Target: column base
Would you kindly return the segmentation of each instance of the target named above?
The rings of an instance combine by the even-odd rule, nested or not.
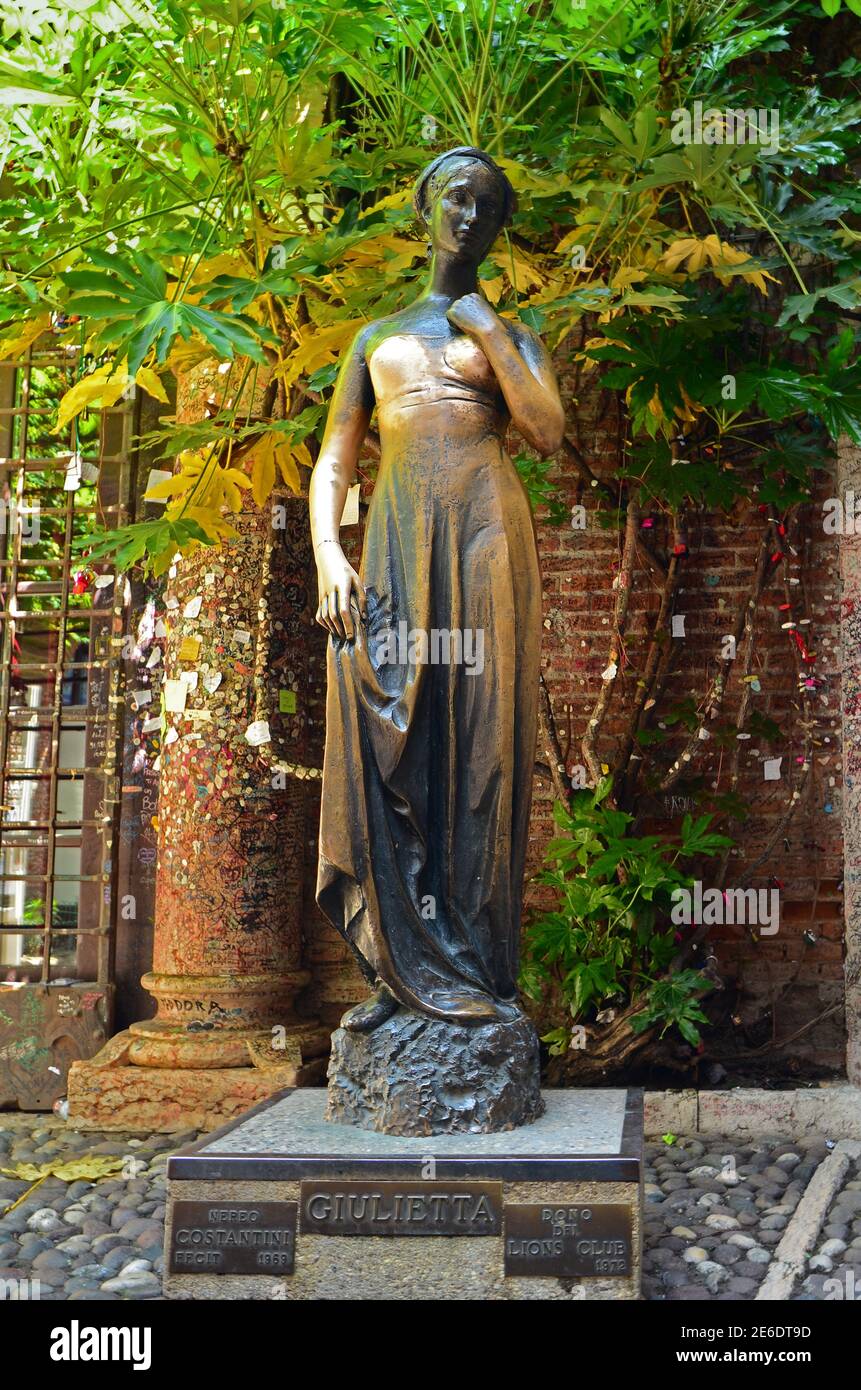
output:
[[[130,1024],[127,1061],[132,1065],[152,1069],[235,1069],[252,1064],[265,1069],[301,1066],[304,1059],[327,1052],[330,1033],[313,1023],[298,1023],[282,1026],[277,1037],[273,1030],[256,1027],[207,1031],[156,1018]]]
[[[281,1090],[319,1084],[325,1079],[326,1055],[270,1061],[272,1053],[255,1052],[252,1039],[247,1049],[248,1065],[212,1067],[158,1067],[134,1065],[129,1057],[136,1040],[130,1032],[115,1035],[95,1058],[73,1063],[68,1076],[69,1125],[77,1129],[151,1133],[175,1133],[194,1129],[206,1132],[216,1129]],[[302,1039],[319,1043],[319,1030],[310,1024]],[[303,1047],[306,1057],[315,1047]]]

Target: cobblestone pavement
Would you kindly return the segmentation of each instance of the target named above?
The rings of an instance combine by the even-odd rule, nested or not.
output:
[[[815,1170],[830,1150],[824,1137],[792,1141],[772,1137],[745,1143],[710,1136],[704,1138],[679,1138],[672,1144],[653,1142],[646,1145],[644,1297],[653,1300],[693,1301],[754,1299],[783,1234]],[[808,1258],[806,1275],[794,1285],[793,1300],[861,1298],[861,1170],[857,1161],[850,1164],[845,1186],[834,1198],[815,1249]]]
[[[52,1116],[0,1114],[0,1168],[105,1155],[123,1159],[123,1172],[96,1180],[47,1178],[16,1207],[0,1217],[0,1281],[18,1281],[20,1295],[44,1300],[90,1300],[153,1299],[161,1296],[166,1161],[169,1153],[193,1140],[195,1134],[141,1136],[75,1132]],[[787,1225],[817,1167],[829,1151],[825,1138],[790,1141],[772,1138],[743,1143],[711,1137],[648,1143],[646,1150],[644,1297],[655,1301],[753,1300]],[[842,1190],[836,1194],[793,1299],[861,1299],[861,1162],[851,1162]],[[30,1182],[0,1176],[0,1213],[27,1192]]]
[[[852,1301],[861,1301],[861,1158],[850,1163],[844,1184],[833,1200],[814,1249],[807,1259],[806,1276],[795,1296],[807,1300],[840,1297]]]
[[[11,1168],[20,1163],[44,1164],[49,1161],[71,1161],[90,1155],[116,1156],[124,1161],[124,1171],[95,1181],[46,1178],[22,1203],[0,1218],[0,1280],[33,1280],[21,1290],[21,1297],[37,1296],[42,1300],[91,1300],[152,1299],[161,1295],[166,1184],[165,1169],[168,1154],[195,1138],[195,1134],[140,1136],[74,1131],[52,1117],[0,1114],[0,1168]],[[0,1213],[26,1191],[31,1183],[0,1176]]]

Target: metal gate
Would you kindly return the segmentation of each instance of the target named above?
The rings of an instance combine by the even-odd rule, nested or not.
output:
[[[0,1104],[41,1110],[65,1093],[65,1075],[72,1060],[94,1054],[110,1034],[113,1006],[114,870],[112,844],[118,814],[124,581],[105,565],[89,571],[74,544],[98,520],[111,527],[129,521],[134,400],[74,418],[61,433],[54,433],[59,400],[81,375],[81,351],[48,332],[18,361],[0,361],[0,818]]]

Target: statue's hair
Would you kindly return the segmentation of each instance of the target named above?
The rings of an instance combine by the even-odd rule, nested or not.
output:
[[[422,222],[428,223],[433,196],[444,181],[444,171],[440,168],[447,160],[456,159],[481,163],[495,175],[503,194],[502,227],[509,222],[517,206],[516,193],[506,174],[487,153],[476,147],[454,147],[439,155],[425,167],[415,185],[413,202],[416,213]]]

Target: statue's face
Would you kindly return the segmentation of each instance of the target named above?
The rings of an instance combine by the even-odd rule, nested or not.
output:
[[[480,263],[493,243],[502,225],[504,212],[503,191],[496,175],[482,163],[464,160],[452,160],[447,180],[436,196],[432,207],[429,227],[433,249],[450,253],[463,260]]]

